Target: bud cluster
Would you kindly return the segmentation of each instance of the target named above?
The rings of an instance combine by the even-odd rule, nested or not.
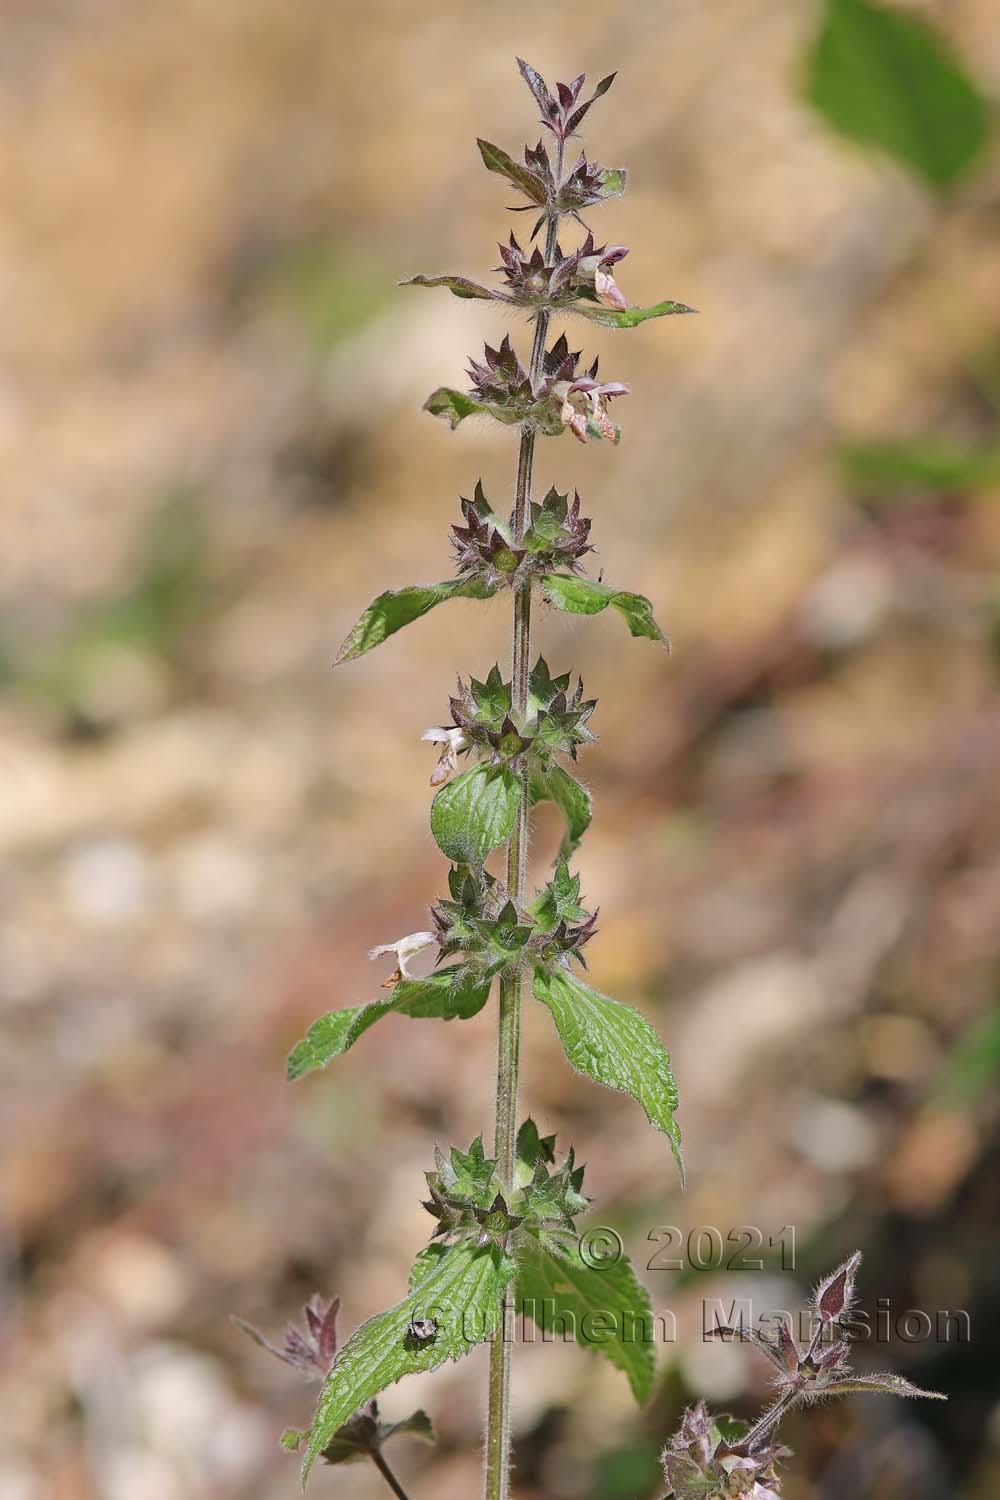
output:
[[[425,1173],[430,1195],[424,1206],[436,1222],[432,1240],[474,1237],[478,1246],[494,1244],[505,1250],[514,1231],[554,1244],[563,1242],[573,1232],[575,1219],[590,1203],[581,1193],[584,1169],[576,1166],[572,1149],[558,1168],[555,1164],[555,1136],[541,1137],[530,1118],[522,1125],[517,1138],[517,1158],[513,1182],[505,1197],[496,1173],[496,1161],[487,1157],[481,1136],[465,1152],[453,1147],[448,1155],[435,1149],[435,1170]]]
[[[666,1479],[675,1500],[779,1500],[780,1489],[775,1470],[776,1461],[789,1453],[787,1449],[766,1444],[753,1454],[743,1453],[726,1441],[719,1423],[711,1418],[703,1400],[686,1410],[679,1429],[670,1440],[661,1457]]]
[[[565,307],[583,298],[622,310],[629,305],[614,280],[611,267],[629,254],[629,247],[618,245],[595,246],[592,233],[588,232],[584,242],[573,252],[565,254],[557,241],[552,262],[547,261],[538,245],[527,255],[511,232],[508,245],[498,245],[502,265],[496,268],[505,278],[506,288],[504,292],[490,294],[494,300],[508,301],[518,306],[542,305],[554,309]]]
[[[539,380],[533,384],[506,335],[498,350],[484,345],[484,363],[470,359],[469,373],[472,384],[469,394],[488,411],[505,422],[529,423],[546,435],[558,435],[567,427],[582,443],[589,437],[608,439],[617,445],[621,432],[608,416],[607,403],[613,398],[628,394],[628,387],[621,382],[599,382],[597,358],[587,370],[580,371],[581,351],[571,351],[563,333],[544,354]]]
[[[434,938],[439,950],[439,961],[462,953],[468,967],[487,977],[530,959],[536,964],[550,965],[575,959],[586,968],[582,948],[596,932],[597,913],[591,913],[579,904],[580,876],[571,876],[565,860],[559,860],[552,879],[540,891],[528,911],[520,911],[499,879],[483,869],[457,865],[449,871],[449,899],[440,900],[432,910]]]
[[[544,763],[553,753],[565,753],[575,760],[579,748],[596,740],[587,725],[596,708],[596,700],[583,698],[582,680],[571,690],[569,673],[552,678],[546,660],[540,656],[529,676],[527,711],[520,723],[513,718],[511,682],[503,680],[498,665],[494,665],[484,682],[471,678],[468,684],[459,679],[457,693],[449,699],[453,724],[441,727],[440,734],[459,734],[463,743],[456,754],[472,749],[495,764],[512,763],[528,751]],[[453,741],[445,742],[447,755]]]
[[[528,204],[515,206],[511,211],[528,213],[533,208],[542,210],[532,229],[532,239],[546,220],[558,215],[569,215],[582,222],[580,212],[625,192],[626,176],[624,169],[605,168],[591,161],[583,151],[568,171],[556,170],[545,146],[540,139],[534,147],[525,146],[522,161],[518,162],[494,144],[480,138],[478,144],[484,163],[488,169],[504,177],[528,200]],[[561,154],[565,138],[560,135],[558,149]]]
[[[541,123],[559,141],[564,141],[576,131],[592,105],[611,88],[617,73],[610,73],[598,83],[592,95],[581,104],[579,100],[587,74],[580,74],[570,83],[557,83],[555,95],[551,92],[541,75],[528,63],[518,57],[517,66],[541,111]]]
[[[502,586],[517,587],[530,578],[559,569],[580,572],[579,559],[592,549],[589,543],[590,519],[580,515],[580,497],[576,493],[571,505],[568,495],[560,495],[553,486],[540,502],[531,502],[528,524],[519,542],[514,541],[514,517],[504,522],[496,515],[485,496],[481,481],[477,481],[473,499],[462,498],[461,504],[465,525],[451,528],[458,570],[461,576],[480,579],[492,592]]]

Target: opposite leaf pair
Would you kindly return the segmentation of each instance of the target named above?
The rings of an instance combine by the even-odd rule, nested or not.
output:
[[[312,1428],[285,1433],[284,1446],[305,1449],[305,1473],[318,1456],[332,1464],[368,1456],[381,1468],[380,1449],[388,1438],[403,1431],[431,1437],[430,1426],[422,1411],[397,1424],[380,1423],[374,1397],[401,1378],[462,1357],[489,1337],[513,1338],[512,1328],[499,1329],[502,1291],[515,1279],[517,1314],[537,1325],[544,1337],[569,1337],[603,1356],[626,1375],[637,1400],[648,1396],[653,1378],[652,1319],[649,1299],[624,1256],[613,1265],[593,1267],[582,1258],[574,1221],[590,1205],[582,1193],[583,1169],[575,1165],[572,1152],[559,1166],[555,1161],[555,1137],[542,1137],[530,1119],[518,1131],[515,1175],[508,1202],[499,1190],[495,1161],[488,1159],[480,1137],[466,1151],[436,1152],[435,1168],[426,1175],[431,1197],[425,1205],[436,1224],[431,1241],[413,1263],[408,1297],[363,1325],[338,1350],[335,1323],[338,1305],[313,1298],[305,1309],[306,1332],[290,1327],[284,1349],[277,1349],[241,1320],[240,1325],[258,1343],[286,1361],[325,1378]],[[600,1337],[590,1332],[592,1318],[604,1319]]]
[[[494,976],[509,967],[527,966],[532,976],[534,996],[550,1010],[568,1062],[580,1073],[605,1086],[629,1095],[641,1105],[651,1124],[666,1135],[681,1167],[679,1130],[674,1117],[678,1097],[668,1054],[649,1022],[639,1012],[601,993],[571,973],[571,958],[583,962],[581,947],[592,937],[594,917],[579,905],[579,880],[562,860],[528,911],[520,912],[498,881],[475,865],[458,867],[450,877],[451,898],[434,909],[435,930],[372,951],[393,953],[403,965],[416,937],[448,956],[463,954],[462,960],[423,978],[400,977],[386,999],[331,1013],[316,1022],[288,1058],[288,1076],[294,1079],[323,1066],[348,1050],[378,1020],[392,1012],[414,1018],[469,1019],[484,1008]]]

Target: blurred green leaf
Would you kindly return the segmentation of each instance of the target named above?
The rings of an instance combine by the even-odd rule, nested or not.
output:
[[[137,563],[135,581],[125,594],[95,614],[89,623],[90,631],[133,643],[142,644],[159,653],[166,652],[203,603],[205,592],[205,538],[200,509],[187,494],[172,495],[153,516]]]
[[[322,351],[329,351],[371,321],[387,304],[393,292],[393,281],[388,273],[383,277],[370,257],[363,257],[322,241],[310,241],[293,247],[266,271],[264,294],[280,307],[286,308]]]
[[[600,1455],[595,1466],[590,1500],[638,1500],[644,1496],[663,1491],[663,1475],[656,1448],[652,1443],[635,1443],[620,1445]]]
[[[1000,1081],[1000,1003],[977,1019],[966,1031],[945,1063],[938,1078],[934,1093],[943,1103],[968,1104],[980,1096],[986,1089]]]
[[[126,586],[94,602],[69,624],[61,638],[23,656],[0,643],[0,686],[8,683],[57,708],[67,718],[85,724],[101,723],[107,711],[104,688],[124,670],[130,674],[145,664],[171,659],[188,629],[204,610],[209,594],[203,512],[188,492],[171,493],[154,513],[143,536]]]
[[[962,493],[1000,482],[1000,448],[968,451],[928,438],[918,438],[907,443],[877,442],[853,444],[842,450],[841,461],[845,474],[853,483],[879,492],[888,493],[918,489]]]
[[[990,112],[986,100],[944,40],[920,17],[863,0],[829,0],[824,24],[808,64],[807,99],[833,127],[855,142],[883,149],[939,190],[958,180],[981,152],[989,134]]]

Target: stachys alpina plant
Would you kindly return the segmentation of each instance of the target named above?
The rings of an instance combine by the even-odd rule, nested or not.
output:
[[[569,431],[579,440],[620,440],[610,405],[629,391],[549,330],[554,317],[619,329],[692,310],[676,300],[645,308],[629,305],[614,276],[628,248],[597,243],[584,216],[625,192],[626,172],[566,152],[586,114],[614,82],[612,73],[584,98],[585,75],[551,91],[533,67],[518,61],[548,134],[518,160],[480,139],[482,161],[526,200],[513,211],[535,214],[524,248],[513,234],[500,247],[499,285],[491,288],[458,275],[412,277],[407,285],[446,288],[459,298],[490,300],[524,312],[534,326],[530,354],[525,365],[508,337],[469,364],[469,389],[438,388],[425,407],[455,425],[480,414],[518,431],[513,510],[494,506],[477,480],[452,532],[456,568],[451,579],[384,592],[366,610],[341,647],[338,663],[358,658],[439,604],[454,598],[484,600],[506,591],[512,602],[513,646],[509,679],[497,664],[459,684],[444,722],[423,736],[439,748],[429,823],[449,864],[447,895],[431,909],[431,927],[373,948],[370,957],[393,963],[385,997],[320,1018],[289,1057],[288,1076],[295,1080],[340,1056],[385,1015],[462,1020],[481,1012],[495,987],[498,995],[498,1055],[494,1141],[489,1156],[481,1135],[466,1150],[436,1151],[425,1206],[433,1224],[429,1242],[415,1257],[407,1296],[366,1322],[340,1348],[335,1329],[336,1306],[314,1298],[305,1309],[306,1333],[290,1328],[284,1349],[271,1351],[324,1380],[311,1428],[285,1433],[285,1445],[303,1451],[303,1483],[318,1457],[332,1464],[370,1457],[397,1497],[404,1493],[381,1453],[384,1442],[399,1430],[431,1435],[424,1413],[389,1426],[379,1419],[375,1397],[401,1378],[460,1358],[484,1340],[490,1343],[485,1479],[486,1500],[505,1500],[509,1489],[511,1328],[518,1314],[546,1329],[566,1326],[620,1370],[641,1402],[654,1382],[650,1299],[624,1256],[592,1265],[575,1228],[588,1203],[572,1148],[557,1161],[554,1136],[541,1136],[530,1118],[517,1127],[520,1009],[525,987],[549,1010],[571,1066],[599,1083],[632,1096],[668,1141],[681,1168],[676,1091],[668,1053],[641,1013],[598,992],[580,976],[597,917],[585,907],[571,860],[591,820],[591,795],[574,773],[578,752],[595,738],[588,726],[596,706],[570,672],[553,673],[542,656],[531,662],[531,619],[535,599],[579,616],[617,610],[632,636],[665,643],[648,599],[587,575],[591,525],[576,494],[532,492],[536,440]],[[529,891],[526,868],[532,806],[546,799],[556,804],[566,824],[550,879]],[[415,975],[410,962],[426,949],[435,957],[431,973]],[[558,237],[563,220],[580,243],[567,249]],[[602,1317],[600,1337],[587,1338],[588,1315]],[[687,1462],[680,1455],[667,1466],[668,1481]]]

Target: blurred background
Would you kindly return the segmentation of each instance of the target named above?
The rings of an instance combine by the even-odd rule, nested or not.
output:
[[[591,215],[598,238],[634,246],[618,278],[631,302],[678,298],[701,312],[629,333],[573,328],[608,377],[630,382],[621,449],[544,441],[535,480],[580,487],[608,580],[649,594],[675,645],[670,659],[611,618],[541,617],[537,637],[554,671],[582,668],[602,743],[584,757],[597,815],[578,862],[602,931],[588,952],[595,983],[651,1016],[675,1055],[690,1190],[633,1103],[571,1076],[542,1007],[526,1006],[523,1108],[587,1160],[595,1223],[615,1225],[637,1265],[681,1253],[685,1268],[642,1270],[657,1309],[677,1315],[654,1401],[637,1413],[620,1374],[574,1345],[524,1348],[515,1362],[518,1493],[526,1500],[656,1500],[658,1448],[694,1395],[748,1416],[767,1389],[756,1355],[700,1339],[703,1299],[752,1297],[755,1310],[796,1306],[817,1275],[860,1246],[862,1306],[891,1308],[891,1334],[857,1359],[949,1393],[948,1405],[856,1398],[787,1424],[791,1500],[986,1499],[1000,1491],[1000,1378],[997,1374],[1000,1000],[1000,182],[987,102],[1000,84],[1000,26],[992,0],[924,0],[883,10],[856,0],[637,0],[615,7],[257,0],[7,0],[0,57],[0,445],[3,451],[0,641],[3,1365],[0,1500],[275,1500],[298,1493],[297,1463],[276,1444],[282,1425],[307,1423],[314,1392],[231,1326],[236,1312],[275,1336],[313,1290],[341,1295],[343,1331],[397,1298],[430,1222],[417,1203],[435,1142],[465,1144],[492,1120],[493,1007],[461,1026],[387,1020],[329,1072],[288,1087],[283,1058],[314,1016],[379,992],[366,949],[422,927],[445,872],[426,828],[433,751],[418,736],[443,719],[454,676],[506,659],[508,607],[453,603],[335,675],[333,650],[374,593],[450,575],[447,529],[479,474],[498,509],[512,493],[512,435],[470,422],[453,435],[419,410],[429,390],[463,381],[464,356],[504,331],[503,311],[394,285],[415,272],[482,275],[511,224],[506,186],[481,169],[477,133],[515,150],[539,130],[513,55],[525,55],[549,78],[620,73],[586,123],[586,145],[602,163],[630,167],[629,194]],[[440,1432],[436,1451],[401,1438],[394,1457],[411,1493],[461,1500],[478,1491],[483,1351],[385,1394],[389,1416],[426,1405]],[[384,1493],[373,1469],[318,1470],[312,1492],[364,1500]],[[743,1225],[761,1230],[763,1272],[726,1269]],[[541,879],[558,829],[542,809],[534,852]]]

